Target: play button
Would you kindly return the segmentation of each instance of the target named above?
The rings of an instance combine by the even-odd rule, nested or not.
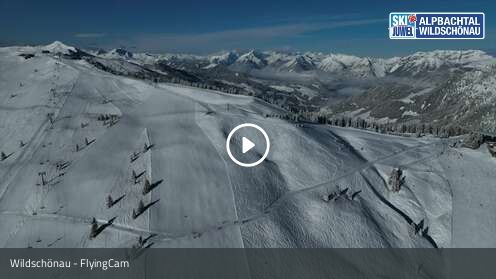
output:
[[[245,153],[252,149],[255,145],[254,143],[245,137],[242,137],[242,153]]]
[[[253,167],[263,162],[268,155],[270,148],[270,142],[267,133],[262,128],[257,125],[249,123],[247,123],[236,126],[229,134],[226,141],[226,150],[231,160],[238,165],[245,167]]]

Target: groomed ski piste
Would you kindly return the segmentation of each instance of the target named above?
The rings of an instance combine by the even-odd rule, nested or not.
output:
[[[478,150],[450,147],[458,139],[414,138],[382,135],[366,131],[312,124],[297,124],[264,115],[285,113],[278,108],[255,98],[169,84],[160,84],[113,75],[97,69],[83,60],[67,60],[42,51],[48,47],[0,47],[0,150],[8,157],[0,162],[0,247],[134,247],[140,236],[156,247],[496,247],[495,161],[483,146]],[[225,139],[234,126],[247,122],[256,124],[267,130],[272,144],[268,159],[254,168],[244,168],[232,163],[225,150]],[[397,193],[388,188],[388,178],[392,169],[399,167],[404,171],[405,183]],[[95,236],[90,235],[93,217],[99,227],[115,217],[113,223]],[[27,52],[37,54],[28,60],[18,55]],[[149,207],[141,213],[139,203]],[[147,182],[153,189],[144,192]]]

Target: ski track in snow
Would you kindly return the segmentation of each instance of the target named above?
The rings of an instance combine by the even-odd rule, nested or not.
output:
[[[122,117],[115,127],[107,128],[96,127],[92,131],[101,151],[113,147],[112,136],[120,140],[114,145],[139,146],[142,142],[141,137],[127,136],[129,131],[144,131],[147,142],[157,144],[156,148],[150,151],[145,159],[146,176],[152,181],[165,179],[164,185],[170,183],[164,170],[169,171],[168,164],[176,164],[175,160],[168,160],[171,151],[170,144],[201,144],[203,149],[214,157],[211,168],[201,170],[205,172],[216,170],[217,178],[201,188],[196,185],[178,185],[174,188],[163,185],[144,198],[132,185],[122,186],[129,180],[118,176],[126,173],[137,166],[127,163],[113,172],[114,176],[102,181],[112,185],[111,192],[125,193],[135,203],[137,198],[145,199],[146,203],[160,198],[161,202],[136,221],[130,220],[128,216],[120,216],[107,231],[121,233],[139,236],[146,234],[156,234],[152,241],[163,243],[180,240],[194,240],[211,233],[233,229],[231,239],[225,242],[235,246],[245,246],[240,231],[242,226],[268,217],[278,209],[299,195],[330,186],[345,178],[359,174],[374,194],[380,205],[391,209],[398,214],[409,224],[415,220],[380,193],[363,172],[370,169],[382,178],[376,165],[411,152],[431,148],[446,147],[452,140],[417,141],[415,145],[408,145],[373,159],[367,159],[345,138],[335,133],[328,127],[322,125],[304,124],[313,129],[329,132],[336,145],[340,146],[336,152],[345,156],[344,148],[352,152],[351,156],[358,157],[361,161],[356,167],[343,171],[337,168],[329,172],[331,178],[314,184],[301,184],[298,180],[292,181],[293,185],[265,207],[262,212],[239,219],[233,183],[233,173],[217,144],[203,131],[197,116],[216,112],[216,106],[222,105],[222,93],[207,96],[195,95],[194,89],[180,87],[171,91],[172,85],[156,88],[144,83],[108,74],[67,60],[63,65],[77,72],[77,76],[60,107],[44,105],[39,107],[55,109],[55,120],[53,126],[69,126],[73,121],[65,116],[75,115],[84,118],[97,99],[108,100],[108,107],[102,108],[122,112]],[[89,226],[92,217],[75,215],[74,208],[33,214],[29,212],[29,206],[36,208],[54,198],[59,204],[67,192],[54,197],[48,195],[50,184],[46,193],[13,193],[28,199],[24,208],[4,209],[0,211],[0,216],[20,218],[9,232],[9,239],[13,239],[27,222],[33,220],[48,221]],[[0,206],[11,189],[11,184],[22,175],[19,171],[32,170],[34,166],[17,167],[22,163],[47,156],[40,147],[48,135],[52,136],[48,119],[41,124],[5,172],[5,177],[0,187]],[[239,104],[228,104],[232,109],[222,112],[222,116],[245,121],[260,120],[263,114],[248,106],[248,98],[229,96],[241,100]],[[88,169],[99,150],[94,145],[86,147],[79,153],[64,155],[64,159],[76,165],[68,167],[67,173],[76,168]],[[189,172],[177,174],[174,178],[180,181],[193,173],[198,155],[193,151],[176,160]],[[126,212],[127,207],[119,205],[111,210],[99,205],[91,211],[98,215],[97,222],[104,223],[115,213]],[[191,200],[203,202],[198,208],[182,204],[171,206],[166,202],[174,203],[174,196],[183,192],[196,194]],[[197,142],[192,138],[176,139],[160,125],[180,130],[193,131],[206,141]],[[440,155],[433,153],[400,165],[406,168],[430,160]],[[320,144],[314,144],[319,152],[337,160],[337,165],[345,165],[344,157],[334,156]],[[89,247],[89,230],[81,234],[80,247]],[[84,138],[88,132],[77,129],[71,133],[71,140]],[[438,172],[430,171],[434,175],[438,176],[451,188],[449,179]],[[186,221],[177,213],[190,214],[197,217]],[[64,238],[59,236],[49,241],[49,246],[55,245]],[[216,201],[212,191],[230,200]],[[172,101],[174,105],[163,109],[159,106]],[[427,235],[427,240],[436,248],[436,243]],[[23,110],[36,108],[24,106],[14,110]],[[13,108],[2,105],[0,110],[10,110]],[[202,98],[214,98],[211,104]],[[95,167],[91,170],[98,176],[99,170]],[[225,185],[214,185],[219,182],[227,181]],[[195,210],[206,212],[202,217]],[[121,154],[114,154],[114,158],[120,159]],[[65,142],[61,139],[63,146],[74,142]],[[145,106],[150,111],[139,111]]]
[[[327,186],[355,173],[359,173],[371,167],[375,164],[402,154],[406,152],[433,145],[439,145],[439,141],[434,143],[426,144],[411,147],[406,149],[372,161],[365,163],[361,166],[333,179],[298,190],[288,192],[264,210],[264,213],[251,216],[241,220],[233,220],[227,223],[219,224],[213,224],[202,230],[195,233],[190,232],[186,232],[182,234],[170,234],[159,231],[145,230],[134,227],[126,226],[117,222],[112,225],[110,229],[132,233],[138,236],[144,233],[157,235],[156,240],[163,241],[169,241],[183,239],[190,239],[196,236],[210,232],[218,231],[220,226],[224,229],[231,226],[236,226],[243,225],[268,216],[271,212],[285,201],[296,195],[310,191],[319,188]],[[69,216],[57,214],[38,214],[35,216],[20,212],[2,211],[0,214],[38,219],[47,219],[72,223],[77,223],[90,224],[92,218],[88,217]],[[385,199],[381,197],[381,201],[387,203],[391,208],[391,204]],[[97,219],[101,223],[105,223],[107,220]],[[380,196],[374,189],[375,193]],[[400,212],[397,208],[395,211]]]

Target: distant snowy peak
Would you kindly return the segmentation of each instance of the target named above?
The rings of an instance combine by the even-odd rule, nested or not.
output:
[[[235,51],[230,51],[215,55],[210,55],[208,59],[209,59],[210,63],[216,64],[229,65],[233,63],[239,58],[239,54]]]
[[[298,55],[294,57],[293,57],[283,64],[282,69],[284,69],[291,72],[298,72],[314,70],[316,66],[313,60],[309,56],[305,55]]]
[[[41,49],[45,51],[48,51],[52,53],[71,54],[78,52],[78,50],[74,47],[66,45],[63,43],[59,41],[54,41],[54,42],[48,45],[42,47]]]
[[[243,65],[246,68],[260,69],[268,67],[273,70],[280,71],[299,72],[315,70],[316,68],[316,64],[313,57],[306,54],[281,52],[277,51],[267,51],[263,52],[252,50],[251,51],[241,54],[232,65],[237,66]]]
[[[333,73],[350,74],[354,76],[369,77],[382,77],[386,75],[387,67],[387,62],[382,59],[371,58],[365,57],[358,57],[349,55],[339,54],[330,54],[320,61],[318,66],[320,70],[327,72]]]
[[[266,66],[267,66],[267,62],[265,58],[263,53],[255,50],[252,50],[240,56],[236,59],[235,64],[243,65],[252,66],[258,69],[262,68]]]
[[[340,54],[333,54],[325,55],[318,64],[318,68],[323,71],[333,73],[352,73],[361,76],[369,76],[381,77],[391,74],[399,74],[413,76],[420,74],[426,74],[444,68],[444,69],[457,68],[482,69],[496,64],[496,59],[484,52],[479,50],[463,50],[459,51],[447,50],[437,50],[428,52],[419,52],[403,57],[395,57],[387,59],[362,57]]]
[[[402,57],[395,57],[386,59],[378,58],[361,57],[350,55],[340,54],[302,53],[288,53],[273,51],[261,52],[253,50],[248,52],[234,55],[235,54],[227,52],[219,56],[211,56],[209,60],[211,64],[217,64],[232,65],[238,69],[241,65],[243,69],[262,69],[267,67],[274,70],[281,71],[300,72],[316,70],[336,74],[347,74],[358,77],[382,77],[391,74],[401,74],[414,75],[431,72],[443,68],[470,68],[479,69],[496,64],[496,59],[492,56],[482,51],[476,50],[464,50],[460,51],[440,50],[428,52],[420,52],[410,55]]]
[[[298,72],[315,71],[361,78],[382,77],[389,75],[400,76],[410,76],[427,75],[438,70],[469,69],[481,69],[496,64],[496,58],[480,50],[463,50],[459,51],[449,50],[439,50],[427,52],[418,52],[404,57],[380,58],[361,57],[343,54],[326,54],[310,52],[303,53],[278,51],[261,51],[253,50],[242,52],[230,51],[204,56],[184,54],[155,54],[135,53],[122,49],[115,49],[96,56],[107,58],[130,60],[142,64],[150,64],[159,63],[182,69],[200,68],[208,70],[222,65],[236,71],[246,71],[268,69],[283,72]],[[53,44],[53,48],[71,48],[57,42]]]
[[[107,51],[101,49],[96,51],[92,51],[91,53],[96,56],[103,58],[110,59],[120,59],[139,64],[152,64],[156,62],[160,59],[159,55],[150,54],[146,53],[135,53],[122,48],[118,48]]]

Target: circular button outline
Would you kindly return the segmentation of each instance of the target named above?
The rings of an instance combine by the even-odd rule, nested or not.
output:
[[[268,155],[270,150],[270,141],[268,136],[266,132],[259,126],[255,124],[249,123],[245,123],[240,125],[239,125],[232,129],[228,136],[226,140],[226,148],[228,155],[233,162],[240,166],[245,167],[253,167],[258,165],[264,161]],[[230,143],[231,139],[235,132],[242,128],[246,128],[244,127],[249,127],[254,128],[261,132],[263,135],[267,144],[265,152],[261,158],[255,162],[253,163],[245,163],[241,162],[234,157],[231,152],[230,147]]]

